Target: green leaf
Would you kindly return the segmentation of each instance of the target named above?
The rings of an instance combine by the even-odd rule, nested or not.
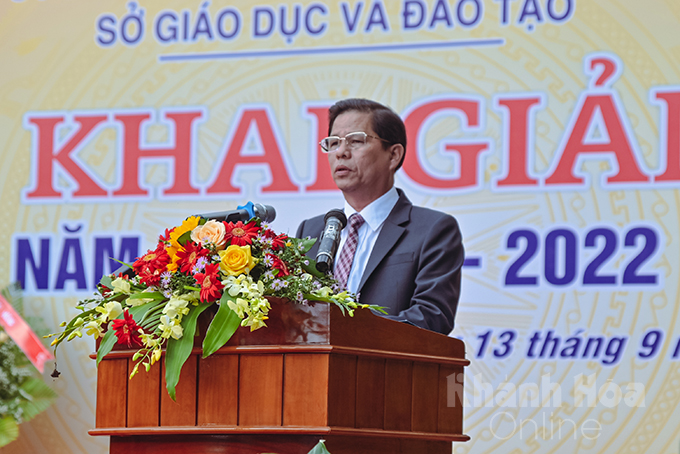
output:
[[[236,300],[227,293],[229,292],[224,292],[220,300],[220,306],[216,314],[207,330],[203,345],[203,358],[208,357],[228,342],[239,326],[241,321],[240,317],[228,306],[227,302]]]
[[[143,328],[148,332],[154,332],[156,327],[160,324],[160,319],[163,314],[159,312],[151,316],[144,319],[145,320],[137,325]]]
[[[111,351],[117,340],[117,338],[115,335],[115,331],[112,329],[106,332],[103,337],[98,350],[97,353],[96,365],[98,366],[101,360]]]
[[[323,273],[316,269],[316,262],[310,258],[308,258],[309,265],[305,265],[304,263],[300,263],[303,270],[309,274],[310,274],[317,277],[322,277],[327,275]]]
[[[157,301],[166,299],[166,298],[162,293],[158,292],[141,292],[139,293],[134,293],[129,296],[129,299],[150,299],[154,301]]]
[[[112,289],[112,282],[113,280],[110,275],[104,275],[100,280],[100,284],[110,289]]]
[[[181,323],[183,330],[183,336],[177,340],[173,338],[168,339],[166,349],[165,363],[166,371],[166,388],[170,397],[175,401],[175,389],[180,377],[181,369],[191,353],[193,345],[198,316],[208,307],[212,304],[206,302],[192,308],[188,314],[184,316]]]
[[[317,239],[315,238],[310,238],[308,239],[291,239],[296,243],[295,245],[302,254],[304,254],[310,250],[312,246],[316,243]]]
[[[19,433],[19,429],[18,425],[14,419],[10,415],[0,419],[0,447],[5,446],[13,441],[18,437]]]
[[[320,440],[318,444],[313,448],[312,449],[308,454],[330,454],[328,450],[326,448],[324,442],[324,440]]]
[[[58,397],[55,391],[40,379],[36,378],[28,378],[21,386],[22,391],[31,396],[31,399],[23,402],[20,405],[23,411],[22,417],[25,422],[31,419],[47,409],[54,401]]]
[[[140,319],[140,320],[145,316],[148,311],[158,307],[157,301],[150,301],[139,306],[127,307],[128,312],[132,315],[135,320]]]
[[[177,241],[180,245],[184,246],[187,242],[191,240],[191,231],[187,231],[179,237]]]
[[[114,261],[122,265],[126,266],[131,269],[133,268],[133,265],[131,264],[129,264],[113,257],[109,257],[109,259]]]

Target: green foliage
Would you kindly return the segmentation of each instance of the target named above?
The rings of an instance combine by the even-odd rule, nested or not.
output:
[[[31,377],[22,384],[21,389],[22,394],[29,397],[21,405],[23,412],[23,420],[28,421],[47,409],[57,397],[57,393],[41,379],[35,377]]]
[[[175,401],[176,390],[176,386],[179,380],[182,367],[190,355],[193,346],[198,316],[212,303],[203,303],[191,308],[190,312],[182,320],[181,324],[183,328],[183,336],[179,339],[170,338],[167,343],[165,363],[166,369],[166,388],[171,398]]]
[[[4,446],[8,444],[18,438],[19,432],[19,428],[17,423],[14,418],[10,416],[5,416],[7,417],[0,418],[0,447]]]
[[[111,351],[117,340],[114,330],[108,330],[103,337],[98,350],[97,349],[97,354],[96,365],[98,366],[102,359]],[[122,320],[123,316],[122,314],[118,318]]]
[[[181,235],[178,239],[178,243],[184,246],[187,242],[191,240],[191,231],[188,231]]]
[[[31,419],[49,407],[57,397],[55,392],[46,384],[21,350],[7,335],[4,331],[0,329],[0,446],[4,446],[18,437],[19,433],[18,424]],[[23,316],[23,305],[17,289],[12,287],[1,290],[3,295],[19,314]],[[43,320],[38,320],[41,324]]]
[[[109,289],[112,288],[112,283],[113,279],[112,275],[104,275],[100,280],[99,286],[100,285],[109,288]]]
[[[227,301],[236,299],[225,292],[220,299],[220,305],[216,314],[207,330],[203,345],[203,358],[208,357],[228,342],[237,329],[240,325],[241,321],[240,317],[228,306]]]
[[[326,448],[324,442],[324,440],[320,440],[319,443],[307,454],[330,454],[328,450]]]

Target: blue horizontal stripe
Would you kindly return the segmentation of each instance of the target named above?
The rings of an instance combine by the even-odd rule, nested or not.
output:
[[[477,257],[471,257],[469,258],[465,258],[463,265],[463,267],[481,267],[481,258]]]
[[[265,50],[224,52],[187,53],[179,54],[164,54],[159,56],[159,62],[169,62],[199,60],[230,59],[295,56],[343,53],[350,53],[415,50],[445,48],[491,46],[500,46],[505,44],[505,40],[501,37],[484,39],[411,43],[404,43],[372,45],[326,47],[294,49]]]

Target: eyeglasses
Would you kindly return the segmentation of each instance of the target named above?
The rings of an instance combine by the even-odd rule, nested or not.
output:
[[[332,136],[327,137],[320,142],[319,143],[324,152],[329,153],[338,150],[342,142],[345,141],[347,149],[354,151],[366,144],[368,138],[373,138],[389,143],[389,141],[376,136],[369,135],[364,132],[353,132],[348,134],[344,137]]]

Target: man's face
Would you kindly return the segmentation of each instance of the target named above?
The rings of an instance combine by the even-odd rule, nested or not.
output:
[[[344,140],[339,149],[328,154],[329,161],[334,181],[352,207],[359,211],[389,190],[393,186],[394,173],[400,156],[395,156],[394,145],[384,148],[384,141],[369,137],[365,145],[357,149],[352,150],[348,149]],[[331,132],[332,136],[344,137],[348,134],[354,132],[364,132],[371,136],[377,136],[371,126],[371,114],[355,111],[348,111],[339,115],[335,120]]]

